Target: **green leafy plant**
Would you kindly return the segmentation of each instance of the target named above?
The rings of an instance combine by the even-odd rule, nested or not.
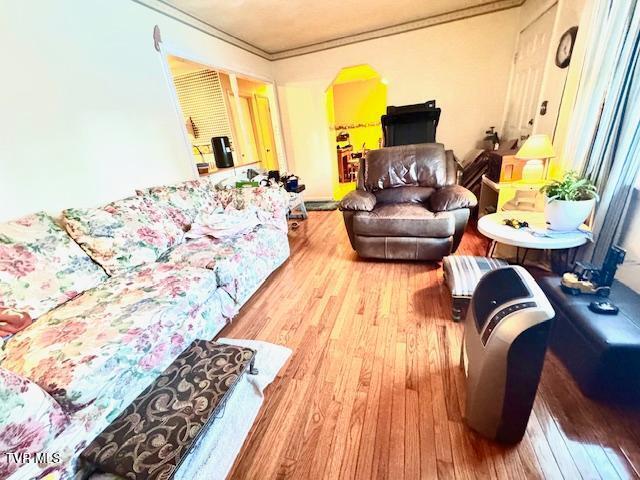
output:
[[[575,201],[580,201],[594,199],[599,199],[596,188],[592,181],[587,178],[582,178],[574,171],[570,171],[565,174],[561,180],[555,180],[543,186],[540,191],[546,195],[550,201],[556,200]]]

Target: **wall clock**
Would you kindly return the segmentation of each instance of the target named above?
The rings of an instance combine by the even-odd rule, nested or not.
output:
[[[568,29],[562,36],[559,42],[556,53],[555,64],[560,68],[566,68],[570,62],[576,38],[578,27],[575,26]]]

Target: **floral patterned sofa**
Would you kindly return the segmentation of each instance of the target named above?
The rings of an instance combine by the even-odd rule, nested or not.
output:
[[[212,339],[273,271],[289,257],[286,217],[287,195],[276,187],[218,191],[206,180],[195,180],[172,186],[152,187],[131,197],[94,209],[70,209],[63,212],[62,227],[44,212],[0,225],[0,311],[17,312],[33,320],[27,327],[3,339],[0,363],[0,478],[74,478],[83,475],[77,457],[86,445],[196,338]],[[239,212],[253,209],[261,220],[258,226],[238,236],[224,240],[207,237],[186,240],[185,233],[193,223],[203,223],[218,211]]]

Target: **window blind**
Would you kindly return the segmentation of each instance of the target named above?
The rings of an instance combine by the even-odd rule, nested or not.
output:
[[[209,144],[212,136],[227,136],[233,145],[234,142],[230,119],[225,102],[223,90],[218,72],[205,69],[199,71],[175,76],[174,81],[179,102],[186,122],[190,116],[194,125],[195,140],[193,144]]]

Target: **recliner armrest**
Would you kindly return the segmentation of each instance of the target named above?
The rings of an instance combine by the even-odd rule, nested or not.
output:
[[[371,211],[375,208],[376,202],[376,197],[372,193],[362,190],[354,190],[346,195],[339,204],[340,211]]]
[[[443,211],[449,211],[464,208],[474,208],[477,204],[477,200],[474,194],[467,189],[459,185],[451,185],[439,189],[430,196],[429,201],[431,210],[436,212]]]
[[[447,163],[447,178],[446,185],[450,185],[459,184],[459,181],[462,175],[463,168],[460,162],[452,150],[445,150],[445,154]]]

